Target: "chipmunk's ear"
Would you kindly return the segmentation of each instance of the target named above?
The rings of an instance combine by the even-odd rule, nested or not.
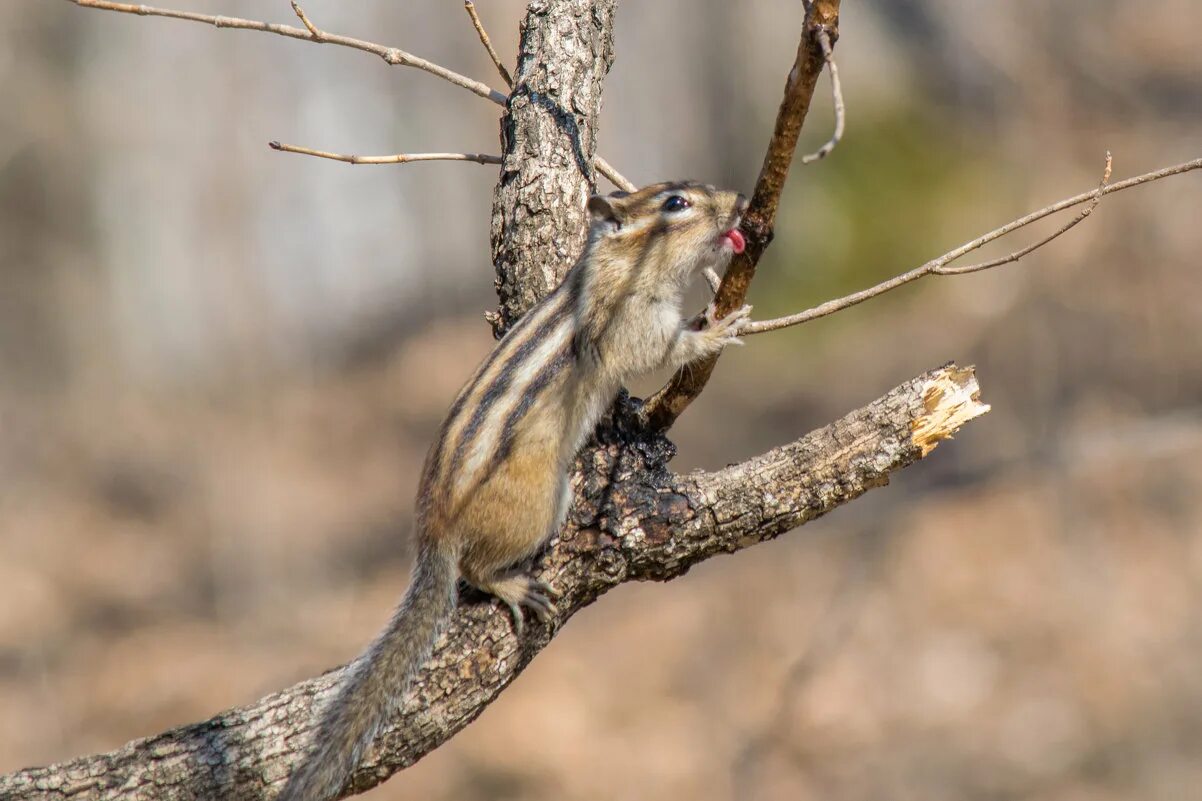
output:
[[[614,231],[621,227],[624,215],[620,200],[628,193],[616,192],[609,195],[594,195],[589,198],[587,208],[590,214],[592,224],[603,223],[609,224]]]

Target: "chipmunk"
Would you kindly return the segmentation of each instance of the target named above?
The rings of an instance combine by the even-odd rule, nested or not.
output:
[[[459,578],[496,597],[511,609],[517,633],[522,634],[523,606],[544,621],[556,614],[554,589],[516,566],[536,553],[564,522],[571,496],[567,473],[574,458],[625,381],[657,368],[682,366],[735,343],[751,307],[715,320],[711,305],[702,322],[681,319],[682,296],[690,280],[702,271],[722,268],[746,246],[738,225],[748,201],[740,194],[692,182],[658,183],[632,193],[617,192],[589,198],[590,228],[584,252],[559,286],[525,314],[499,342],[457,396],[425,461],[416,508],[417,557],[411,584],[386,629],[349,669],[337,694],[324,711],[312,751],[285,785],[280,801],[325,801],[335,796],[358,763],[386,714],[397,705],[455,607]]]

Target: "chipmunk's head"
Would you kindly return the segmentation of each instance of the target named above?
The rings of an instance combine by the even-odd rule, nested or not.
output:
[[[627,277],[652,282],[674,280],[682,284],[706,267],[722,270],[734,253],[742,253],[747,241],[738,226],[748,203],[743,195],[694,182],[683,181],[653,184],[632,193],[619,192],[591,197],[587,205],[591,216],[590,243],[594,257],[621,263],[635,272]]]

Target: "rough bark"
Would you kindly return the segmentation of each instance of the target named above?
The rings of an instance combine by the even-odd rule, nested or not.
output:
[[[972,370],[947,366],[906,382],[874,402],[798,440],[721,471],[676,475],[666,468],[673,449],[667,441],[631,425],[634,410],[622,409],[580,459],[576,476],[577,499],[565,529],[540,560],[541,576],[562,592],[560,624],[617,585],[627,581],[673,579],[711,555],[731,553],[775,537],[888,482],[890,473],[917,461],[966,422],[985,412]],[[340,670],[301,683],[245,707],[229,710],[207,721],[127,744],[117,751],[0,777],[0,798],[87,801],[94,799],[270,799],[277,793],[316,723],[314,711],[339,680]],[[348,795],[367,790],[434,749],[472,721],[557,633],[532,621],[522,641],[515,636],[507,609],[495,602],[466,596],[431,658],[344,791]]]
[[[617,0],[533,0],[522,23],[515,83],[501,122],[502,168],[494,193],[491,238],[500,304],[492,323],[497,334],[559,283],[582,249],[587,228],[584,202],[595,187],[593,160],[603,84],[613,58],[613,19]]]

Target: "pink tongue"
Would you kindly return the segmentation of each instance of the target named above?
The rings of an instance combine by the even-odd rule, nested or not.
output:
[[[741,232],[736,228],[727,232],[724,236],[729,238],[733,249],[736,254],[740,254],[745,251],[746,244],[745,239]]]

